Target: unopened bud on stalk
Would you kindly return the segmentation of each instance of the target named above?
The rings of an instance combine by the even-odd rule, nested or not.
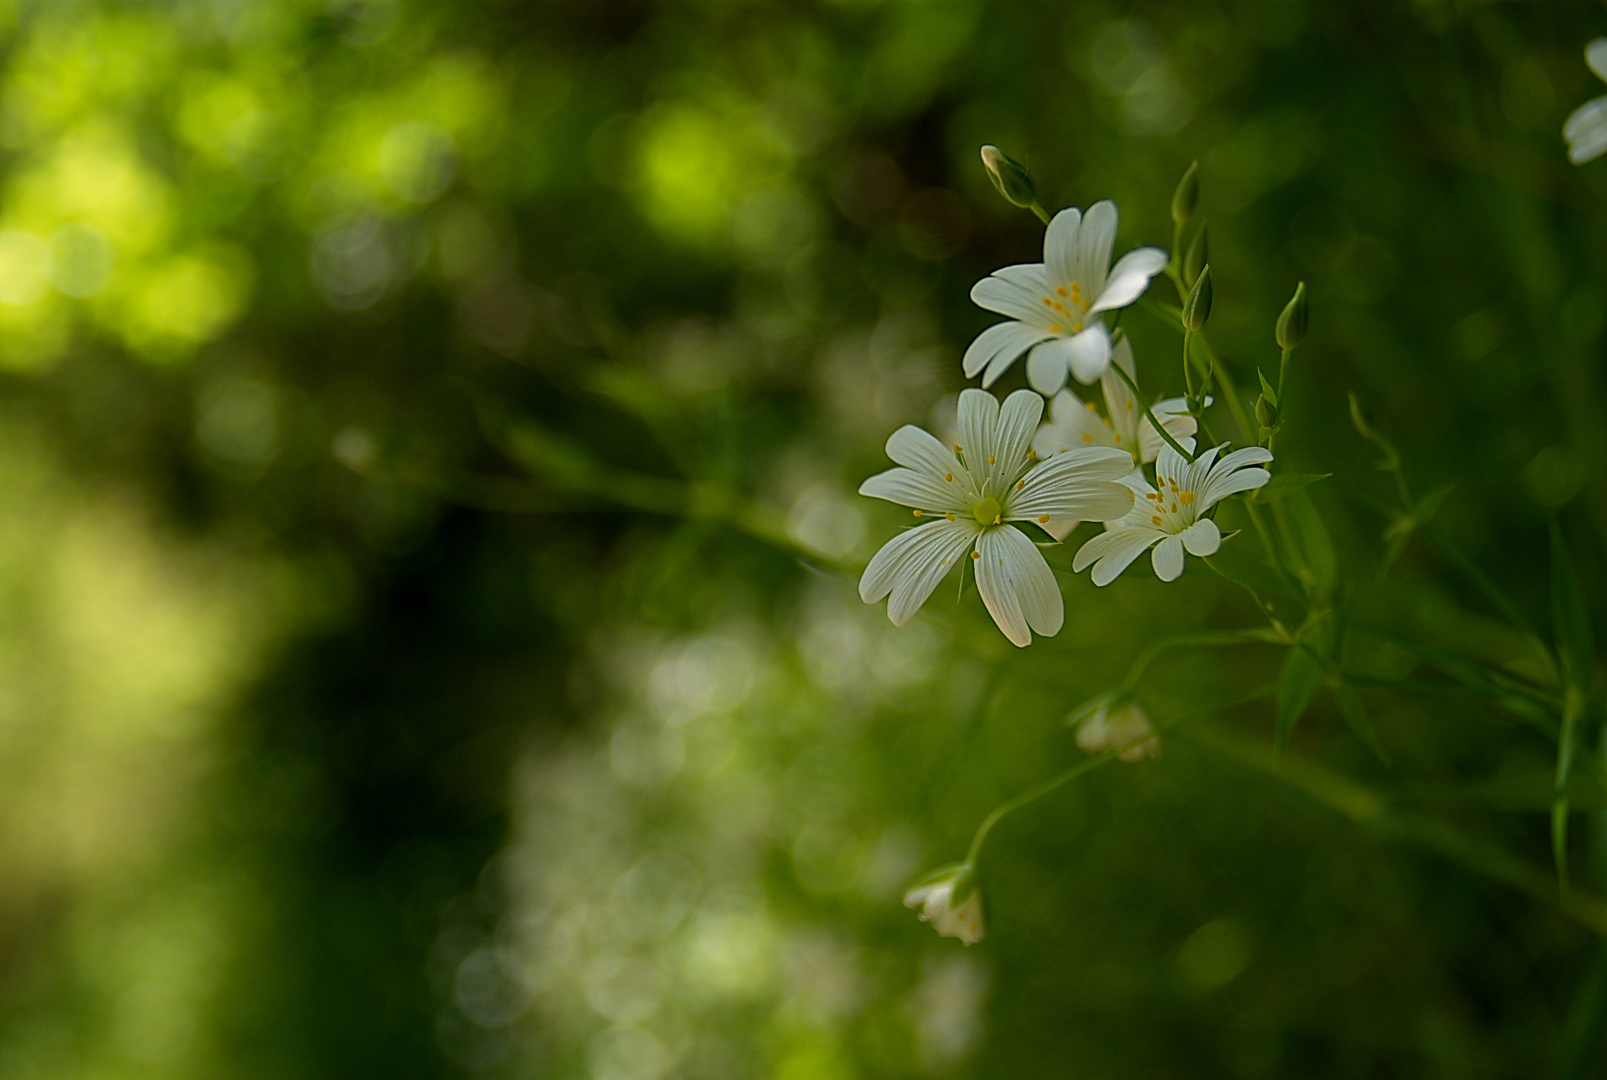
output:
[[[1182,322],[1185,329],[1191,331],[1198,331],[1203,329],[1209,317],[1212,304],[1212,286],[1207,263],[1201,270],[1184,302],[1182,310]]]
[[[1277,343],[1282,349],[1291,350],[1295,348],[1303,341],[1308,326],[1308,310],[1305,285],[1300,281],[1293,296],[1278,318],[1275,331]]]
[[[1006,155],[995,146],[985,144],[980,152],[983,163],[994,185],[1007,201],[1018,207],[1031,209],[1037,202],[1037,191],[1035,181],[1025,166]]]
[[[985,926],[981,892],[977,885],[975,870],[971,864],[965,863],[939,870],[920,881],[905,894],[904,903],[906,907],[921,909],[921,919],[932,924],[940,936],[957,938],[967,945],[974,944],[984,936]]]
[[[1187,251],[1183,268],[1185,285],[1191,286],[1198,279],[1200,271],[1209,261],[1208,223],[1202,223]]]
[[[1279,413],[1277,407],[1263,394],[1257,398],[1254,408],[1255,416],[1258,424],[1264,429],[1275,429],[1278,423]]]
[[[1187,222],[1197,204],[1199,188],[1198,181],[1198,162],[1194,161],[1188,168],[1174,192],[1171,203],[1171,217],[1176,225],[1181,226]]]

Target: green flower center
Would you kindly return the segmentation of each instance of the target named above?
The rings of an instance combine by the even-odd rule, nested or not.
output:
[[[997,524],[1002,509],[999,502],[992,497],[988,497],[973,506],[973,514],[979,525],[986,526]]]

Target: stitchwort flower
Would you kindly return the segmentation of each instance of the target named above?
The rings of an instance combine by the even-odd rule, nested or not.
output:
[[[970,298],[980,306],[1013,319],[986,329],[969,347],[962,361],[967,378],[981,373],[983,387],[990,386],[1029,348],[1027,379],[1040,393],[1050,397],[1066,384],[1068,371],[1085,384],[1092,384],[1108,369],[1113,345],[1101,313],[1130,305],[1144,293],[1151,278],[1167,265],[1167,253],[1156,247],[1142,247],[1126,253],[1112,268],[1110,258],[1119,216],[1114,203],[1106,199],[1091,206],[1086,215],[1074,207],[1059,211],[1045,231],[1044,263],[1007,266],[976,283]]]
[[[1110,749],[1120,749],[1118,756],[1122,761],[1132,763],[1159,756],[1161,752],[1160,741],[1146,713],[1137,703],[1130,699],[1102,705],[1081,720],[1077,726],[1076,741],[1079,748],[1091,754]]]
[[[897,536],[876,552],[860,581],[860,595],[867,604],[889,597],[888,614],[894,625],[903,625],[969,551],[981,600],[1005,636],[1017,646],[1029,645],[1033,632],[1049,637],[1059,632],[1065,614],[1056,579],[1035,544],[1010,522],[1034,522],[1041,527],[1057,518],[1104,520],[1124,516],[1134,504],[1133,489],[1119,482],[1132,470],[1132,456],[1114,448],[1084,446],[1040,463],[1030,443],[1043,411],[1043,399],[1028,390],[1017,390],[1001,405],[991,392],[969,388],[961,393],[958,409],[958,442],[950,449],[922,429],[907,424],[888,438],[887,453],[900,466],[867,479],[859,493],[912,507],[915,518],[935,518]]]
[[[1101,413],[1093,400],[1086,401],[1064,388],[1050,402],[1050,420],[1039,427],[1032,446],[1044,458],[1083,446],[1102,446],[1118,448],[1131,453],[1134,470],[1154,460],[1166,443],[1140,409],[1131,390],[1112,367],[1100,377],[1106,411]],[[1197,425],[1183,398],[1171,398],[1153,404],[1150,408],[1168,432],[1190,451],[1194,450]],[[1113,362],[1132,376],[1135,369],[1130,342],[1124,337],[1113,346]],[[1076,520],[1054,519],[1043,527],[1057,539],[1063,539],[1077,524]]]
[[[1587,163],[1607,152],[1607,95],[1593,99],[1577,108],[1565,121],[1563,135],[1569,146],[1569,160],[1576,165]],[[1585,52],[1587,64],[1600,79],[1607,80],[1607,37],[1594,39],[1587,44]]]
[[[1158,488],[1136,478],[1129,481],[1142,496],[1119,526],[1092,538],[1079,549],[1072,563],[1076,573],[1093,564],[1092,581],[1100,587],[1109,584],[1142,553],[1154,546],[1152,561],[1158,578],[1172,582],[1182,573],[1185,552],[1201,557],[1211,556],[1220,548],[1221,534],[1216,522],[1202,515],[1228,496],[1267,484],[1271,474],[1261,466],[1274,460],[1271,451],[1259,446],[1236,450],[1216,460],[1226,443],[1209,450],[1191,464],[1169,446],[1160,451],[1156,464]]]
[[[904,897],[905,907],[921,909],[920,919],[931,923],[940,936],[957,938],[968,947],[984,938],[985,928],[981,890],[976,886],[974,873],[968,863],[938,871],[909,890]]]

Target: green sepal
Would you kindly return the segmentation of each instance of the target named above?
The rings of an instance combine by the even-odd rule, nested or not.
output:
[[[1279,403],[1277,395],[1264,373],[1258,367],[1257,374],[1262,390],[1262,394],[1275,408]]]

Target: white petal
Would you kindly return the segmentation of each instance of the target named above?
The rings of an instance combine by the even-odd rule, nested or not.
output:
[[[1104,292],[1114,239],[1118,223],[1118,213],[1115,204],[1109,200],[1101,200],[1090,207],[1084,217],[1078,237],[1074,266],[1074,279],[1082,286],[1085,296],[1096,297]]]
[[[1273,460],[1272,454],[1263,447],[1247,447],[1230,453],[1214,464],[1200,487],[1198,512],[1202,512],[1231,494],[1264,486],[1270,479],[1270,472],[1261,468],[1249,468],[1245,466],[1269,463]]]
[[[1607,37],[1598,37],[1587,44],[1585,52],[1587,64],[1594,73],[1603,80],[1607,80]]]
[[[967,508],[958,482],[946,482],[932,477],[923,470],[895,468],[873,476],[865,481],[858,490],[861,495],[884,499],[898,504],[923,510],[965,512]]]
[[[1092,384],[1107,370],[1111,355],[1111,346],[1109,334],[1102,321],[1096,318],[1085,330],[1069,339],[1067,351],[1068,364],[1073,375],[1084,384]]]
[[[1564,139],[1570,144],[1569,157],[1573,164],[1582,164],[1600,156],[1607,147],[1607,96],[1589,101],[1579,107],[1567,118],[1563,130]]]
[[[1081,523],[1081,519],[1075,518],[1052,518],[1047,522],[1036,522],[1057,541],[1063,542],[1070,533]]]
[[[903,625],[920,607],[942,579],[956,564],[970,546],[977,530],[974,520],[963,518],[955,522],[942,520],[902,532],[882,547],[867,566],[860,583],[860,594],[865,603],[874,603],[889,595],[888,615],[894,625]]]
[[[1036,345],[1028,355],[1027,374],[1029,383],[1038,393],[1048,396],[1055,394],[1065,385],[1067,380],[1070,338],[1054,338]]]
[[[1015,320],[993,325],[983,331],[969,346],[962,360],[962,369],[967,378],[973,378],[985,368],[990,368],[991,374],[985,378],[984,385],[988,385],[1008,368],[1020,354],[1048,335],[1046,331]]]
[[[970,293],[971,299],[980,307],[1035,325],[1046,326],[1051,323],[1043,300],[1052,290],[1048,288],[1041,264],[1021,264],[1002,269],[976,283]]]
[[[1124,571],[1137,557],[1154,544],[1166,538],[1166,534],[1150,528],[1136,526],[1113,529],[1092,538],[1079,549],[1073,561],[1073,571],[1079,572],[1091,564],[1095,564],[1091,579],[1096,586],[1106,586]]]
[[[1019,647],[1030,645],[1032,629],[1045,636],[1053,636],[1063,624],[1063,604],[1051,570],[1036,547],[1018,530],[1008,527],[985,529],[977,544],[976,577],[979,592],[987,609],[1005,636]]]
[[[969,387],[960,394],[957,411],[957,429],[964,455],[964,459],[973,477],[980,482],[988,475],[987,455],[993,452],[999,409],[998,399],[990,392]]]
[[[1132,508],[1134,496],[1132,488],[1120,482],[1131,468],[1131,456],[1117,448],[1080,447],[1055,455],[1027,473],[1006,499],[1002,510],[1006,520],[1030,520],[1043,524],[1041,517],[1087,520],[1111,520],[1125,515]]]
[[[1054,398],[1050,405],[1051,420],[1039,428],[1032,444],[1040,456],[1047,459],[1055,454],[1088,446],[1114,446],[1113,430],[1102,418],[1069,390],[1061,390]]]
[[[1080,210],[1074,207],[1063,210],[1056,214],[1047,227],[1044,246],[1045,266],[1052,285],[1068,286],[1078,280],[1075,275],[1076,268],[1075,261],[1082,217]]]
[[[957,462],[951,449],[946,447],[933,436],[924,430],[913,425],[905,425],[891,435],[886,444],[886,453],[895,463],[926,473],[936,478],[952,472]]]
[[[1015,476],[1025,462],[1035,432],[1044,410],[1044,399],[1032,391],[1023,389],[1012,393],[1005,399],[1000,410],[998,425],[990,452],[997,460],[993,475],[1002,477],[1006,481]]]
[[[1165,251],[1154,247],[1145,247],[1128,252],[1112,268],[1104,287],[1090,309],[1090,314],[1125,307],[1137,300],[1147,288],[1151,279],[1164,268],[1168,260]]]
[[[1152,564],[1158,578],[1169,583],[1181,575],[1184,563],[1184,555],[1183,544],[1179,536],[1166,536],[1155,548],[1152,557]]]
[[[1219,550],[1221,542],[1221,531],[1212,519],[1201,519],[1180,534],[1180,539],[1189,553],[1199,557],[1209,557]]]
[[[1115,370],[1118,366],[1130,376],[1134,376],[1135,366],[1129,338],[1125,335],[1113,346],[1111,364],[1100,378],[1108,413],[1114,430],[1122,435],[1121,445],[1129,449],[1136,434],[1138,419],[1137,401],[1125,382]]]

